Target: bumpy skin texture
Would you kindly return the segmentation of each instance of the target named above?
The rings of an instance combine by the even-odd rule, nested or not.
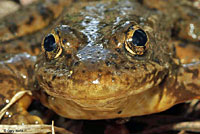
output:
[[[91,3],[85,8],[83,3],[75,5],[65,16],[61,23],[51,32],[54,36],[59,50],[62,49],[62,53],[57,56],[58,52],[47,52],[44,48],[42,58],[37,62],[36,75],[40,87],[50,96],[42,97],[41,101],[47,106],[63,116],[70,118],[81,119],[101,119],[121,117],[127,117],[148,114],[162,111],[170,107],[175,104],[195,97],[198,92],[199,87],[199,75],[192,80],[191,73],[186,77],[190,82],[185,82],[186,71],[182,68],[180,64],[175,63],[176,58],[173,49],[168,46],[167,42],[171,37],[171,29],[173,25],[173,21],[169,21],[169,18],[164,17],[158,13],[148,10],[137,3],[133,1]],[[137,25],[143,29],[147,34],[149,39],[148,48],[144,54],[140,56],[132,56],[124,47],[128,29],[132,25]],[[188,84],[192,81],[192,87]],[[193,91],[197,92],[190,92],[185,89]],[[78,8],[83,10],[74,10]]]
[[[18,73],[22,76],[26,76],[26,84],[16,83],[8,85],[16,85],[17,89],[27,89],[33,92],[35,97],[39,98],[43,104],[64,117],[76,119],[109,119],[113,118],[137,116],[159,112],[165,110],[178,103],[197,98],[199,98],[200,80],[199,67],[200,69],[199,55],[193,54],[194,50],[199,52],[198,47],[191,50],[191,57],[194,57],[195,61],[191,59],[188,60],[188,56],[181,56],[180,52],[174,50],[174,42],[170,42],[173,35],[177,28],[177,15],[171,16],[163,11],[157,11],[149,9],[133,0],[126,0],[122,1],[117,1],[85,2],[75,4],[63,14],[63,19],[60,20],[52,30],[42,41],[42,54],[37,57],[37,61],[31,60],[31,56],[27,54],[24,55],[26,60],[18,60],[23,70],[29,74]],[[141,55],[133,55],[124,47],[127,40],[127,34],[131,26],[138,26],[146,33],[148,40],[145,46],[145,52]],[[29,42],[29,44],[22,52],[29,52],[33,55],[38,52],[37,47],[33,47],[34,41]],[[56,47],[51,51],[47,50],[48,45],[52,45],[51,42],[48,44],[44,43],[48,36],[54,37]],[[13,45],[6,40],[0,48],[3,53],[11,52],[8,48]],[[0,93],[5,103],[6,98],[10,98],[4,90],[0,88]],[[15,73],[10,74],[17,81],[22,81]],[[16,71],[19,67],[11,62],[10,64],[14,67],[12,72]],[[23,41],[31,39],[32,35],[25,37],[21,37]],[[19,56],[20,50],[12,51]],[[177,5],[176,1],[168,6]],[[2,64],[7,64],[3,57]],[[25,67],[29,62],[32,66]],[[5,83],[10,79],[4,79]],[[174,10],[169,8],[170,13]],[[8,87],[6,91],[12,90]],[[19,44],[14,44],[16,48]],[[197,23],[198,19],[193,21]],[[149,5],[143,1],[145,5]],[[36,32],[35,35],[40,35]],[[3,35],[2,40],[5,40]],[[20,108],[18,105],[15,107]]]
[[[166,14],[166,15],[171,14],[170,18],[173,19],[174,19],[174,24],[175,26],[173,30],[174,30],[173,36],[175,36],[175,37],[183,40],[187,40],[192,42],[196,42],[199,46],[200,38],[200,34],[199,30],[200,26],[199,20],[200,21],[199,13],[200,13],[199,1],[197,0],[192,1],[186,0],[182,0],[181,2],[178,0],[164,0],[166,1],[158,0],[143,0],[143,4],[149,7],[150,8],[155,8],[160,10]]]

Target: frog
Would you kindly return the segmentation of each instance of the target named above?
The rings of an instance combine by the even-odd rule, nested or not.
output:
[[[83,119],[92,120],[122,118],[145,115],[160,112],[166,110],[179,103],[194,99],[199,99],[200,93],[200,69],[199,54],[191,52],[199,52],[199,47],[190,47],[192,58],[184,62],[188,55],[187,53],[181,56],[176,50],[177,46],[171,43],[173,30],[176,25],[177,20],[176,16],[170,16],[166,11],[151,9],[145,1],[127,0],[113,0],[111,1],[78,2],[64,3],[61,7],[66,4],[67,8],[61,16],[59,21],[55,20],[55,24],[50,25],[51,31],[47,33],[45,32],[49,30],[35,29],[33,36],[28,30],[28,35],[24,37],[23,34],[18,34],[20,28],[16,28],[17,25],[12,23],[11,27],[6,29],[9,32],[0,36],[1,42],[1,57],[0,68],[1,73],[0,106],[2,109],[17,92],[26,90],[31,91],[32,95],[26,94],[8,110],[8,112],[0,122],[4,124],[26,124],[43,123],[42,119],[27,112],[27,108],[34,99],[38,99],[45,106],[54,111],[61,116],[72,119]],[[41,54],[38,48],[37,40],[41,41]],[[21,49],[24,41],[28,41],[25,49]],[[194,39],[192,43],[197,44],[198,40]],[[47,23],[49,24],[55,19],[51,17],[53,19]],[[53,1],[54,5],[60,2]],[[38,36],[42,33],[46,33],[45,35]],[[17,34],[17,38],[12,34]],[[36,39],[32,37],[37,35]],[[171,3],[175,5],[178,3]]]

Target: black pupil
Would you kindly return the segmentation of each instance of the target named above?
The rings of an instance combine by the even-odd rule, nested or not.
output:
[[[51,34],[50,34],[46,36],[44,40],[44,47],[46,51],[54,51],[52,50],[56,49],[56,45],[54,36]]]
[[[135,31],[133,36],[132,39],[132,43],[137,46],[145,46],[145,45],[147,41],[147,36],[145,32],[141,29],[139,29]]]

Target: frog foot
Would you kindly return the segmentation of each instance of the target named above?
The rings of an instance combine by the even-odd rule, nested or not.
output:
[[[43,124],[43,122],[39,117],[29,114],[26,110],[32,101],[31,92],[29,91],[24,90],[16,93],[8,103],[7,106],[6,104],[2,110],[1,108],[0,115],[1,124],[21,124],[19,125],[26,124]]]

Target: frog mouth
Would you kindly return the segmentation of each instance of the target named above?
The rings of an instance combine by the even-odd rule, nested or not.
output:
[[[48,107],[54,110],[54,111],[62,116],[77,119],[101,119],[121,117],[127,117],[135,115],[141,115],[154,112],[156,111],[157,105],[161,100],[163,91],[158,88],[153,88],[144,91],[137,94],[127,95],[119,97],[120,96],[109,97],[102,99],[83,99],[62,97],[57,94],[57,95],[50,93],[50,95],[48,95],[47,99],[43,99],[46,97],[40,97],[42,103]]]

